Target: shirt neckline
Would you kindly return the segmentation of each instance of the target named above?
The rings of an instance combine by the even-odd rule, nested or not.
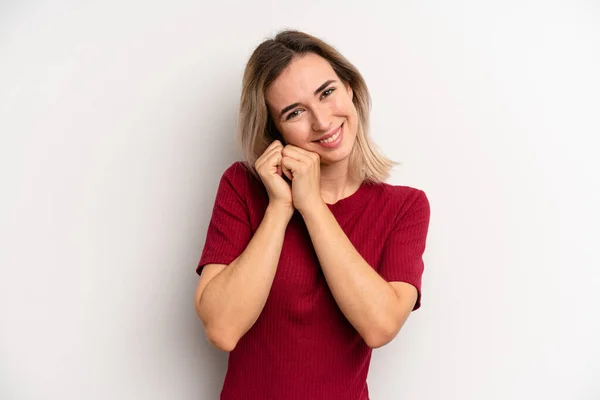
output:
[[[374,190],[377,185],[371,182],[363,181],[359,187],[354,193],[347,197],[343,198],[332,204],[326,203],[328,207],[332,213],[337,214],[342,214],[356,209],[363,205],[370,197]]]

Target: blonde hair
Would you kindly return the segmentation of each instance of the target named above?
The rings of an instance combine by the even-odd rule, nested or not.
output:
[[[294,58],[309,53],[313,53],[327,60],[341,81],[351,86],[353,93],[353,102],[357,112],[359,121],[356,139],[349,160],[349,173],[362,180],[373,182],[381,182],[388,178],[390,169],[397,164],[384,156],[369,137],[369,117],[371,102],[367,86],[358,69],[353,65],[334,48],[318,38],[296,30],[280,31],[273,39],[264,40],[255,50],[248,61],[244,72],[238,118],[237,139],[244,155],[246,167],[256,175],[255,162],[274,139],[278,138],[278,133],[268,110],[265,98],[265,90],[278,77]]]

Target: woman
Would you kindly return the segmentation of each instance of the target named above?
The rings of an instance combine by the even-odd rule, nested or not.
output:
[[[429,204],[424,191],[404,186],[393,186],[383,182],[394,163],[380,154],[368,137],[369,96],[366,84],[357,69],[332,47],[312,36],[298,31],[285,31],[259,45],[250,58],[244,74],[239,117],[239,138],[246,155],[246,163],[235,162],[221,178],[204,249],[197,270],[200,278],[194,302],[209,342],[231,354],[220,399],[327,399],[368,399],[367,376],[372,351],[394,339],[411,312],[420,307],[420,288],[429,218]]]

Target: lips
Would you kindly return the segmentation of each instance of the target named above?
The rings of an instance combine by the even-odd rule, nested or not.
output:
[[[329,137],[315,142],[319,146],[326,149],[336,149],[341,144],[343,140],[344,130],[344,123],[332,135],[329,134],[322,137]]]
[[[321,142],[319,141],[325,140],[336,134],[341,128],[343,125],[343,123],[335,129],[324,135],[320,138],[314,141],[315,142]]]

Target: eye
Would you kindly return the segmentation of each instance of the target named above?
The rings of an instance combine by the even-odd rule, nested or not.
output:
[[[299,115],[301,111],[300,109],[297,109],[293,111],[286,116],[286,121]]]
[[[330,88],[326,90],[322,93],[321,98],[327,97],[336,89],[332,87],[333,88]]]

